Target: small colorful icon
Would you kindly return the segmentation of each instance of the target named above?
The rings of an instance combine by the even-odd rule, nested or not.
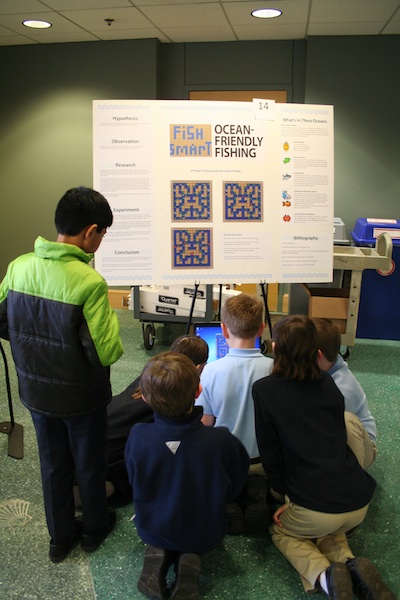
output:
[[[283,217],[283,221],[285,222],[289,222],[291,221],[291,217],[288,215],[284,215]]]
[[[283,163],[286,164],[288,164],[289,163],[291,159],[287,157],[283,159]]]
[[[285,207],[289,207],[291,206],[291,202],[286,200],[287,201],[283,201],[282,204]]]
[[[289,200],[291,199],[291,195],[285,190],[283,191],[282,192],[282,198],[285,200]]]
[[[291,177],[291,175],[287,173],[282,175],[282,180],[289,180]]]
[[[286,141],[283,145],[283,147],[284,151],[288,151],[289,149],[289,143],[287,142]]]

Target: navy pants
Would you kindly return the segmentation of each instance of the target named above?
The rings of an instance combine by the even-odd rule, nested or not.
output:
[[[64,417],[52,417],[31,411],[38,443],[46,519],[49,533],[54,544],[62,544],[73,535],[76,527],[73,493],[74,479],[78,484],[82,503],[83,523],[83,531],[88,533],[108,526],[108,506],[105,487],[107,464],[106,452],[107,442],[107,408],[103,407],[85,416]]]

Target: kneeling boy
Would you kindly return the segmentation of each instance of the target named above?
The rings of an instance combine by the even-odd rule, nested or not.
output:
[[[134,491],[135,522],[139,536],[147,544],[142,571],[137,588],[148,597],[165,598],[167,593],[165,578],[170,565],[175,563],[176,579],[171,596],[172,600],[197,599],[199,594],[200,555],[216,548],[222,541],[226,532],[226,505],[240,493],[246,481],[249,464],[249,457],[242,443],[226,429],[221,427],[209,428],[201,423],[202,409],[193,405],[201,390],[198,371],[192,361],[184,355],[172,352],[165,352],[154,357],[145,365],[140,382],[142,396],[154,412],[154,423],[138,423],[131,429],[125,449],[125,458],[129,480]]]

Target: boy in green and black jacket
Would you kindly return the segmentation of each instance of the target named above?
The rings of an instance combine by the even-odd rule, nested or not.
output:
[[[38,442],[47,525],[51,537],[49,557],[54,563],[63,560],[80,538],[83,550],[90,552],[96,549],[115,525],[115,512],[108,507],[105,488],[107,425],[107,404],[111,401],[110,367],[123,353],[117,316],[109,305],[106,281],[89,264],[113,218],[109,204],[101,194],[88,188],[81,187],[68,190],[58,203],[55,219],[58,235],[56,243],[37,237],[33,252],[22,255],[11,262],[0,286],[0,336],[9,340],[17,372],[20,398],[31,413]],[[73,485],[75,476],[79,486],[82,503],[83,523],[76,521],[74,512]]]

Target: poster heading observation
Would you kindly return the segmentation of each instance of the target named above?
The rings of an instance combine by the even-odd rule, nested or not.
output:
[[[245,124],[216,124],[212,126],[209,124],[170,124],[170,157],[211,158],[257,158],[257,152],[263,145],[264,137],[260,136],[254,134],[254,129],[251,125]]]

